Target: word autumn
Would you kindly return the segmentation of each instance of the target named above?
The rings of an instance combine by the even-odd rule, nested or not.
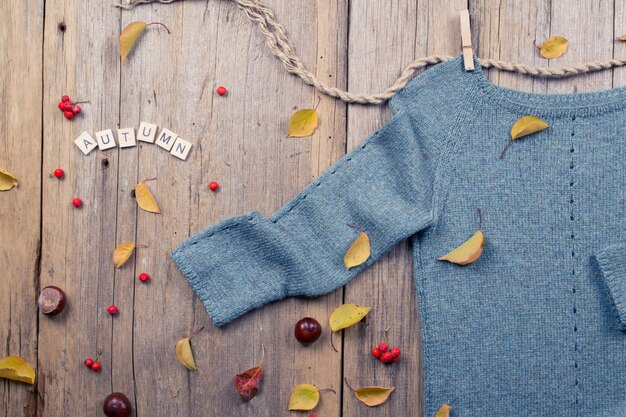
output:
[[[136,140],[149,143],[155,143],[160,147],[167,151],[179,159],[186,160],[192,146],[190,142],[184,140],[166,128],[162,128],[157,136],[157,126],[153,124],[142,122],[141,123],[136,136],[134,127],[118,129],[118,140],[120,148],[136,147]],[[112,129],[107,129],[95,133],[95,141],[88,132],[83,132],[74,142],[79,149],[86,155],[97,147],[102,151],[113,148],[117,146]]]

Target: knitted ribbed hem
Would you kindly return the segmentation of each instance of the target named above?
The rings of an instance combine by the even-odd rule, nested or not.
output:
[[[256,303],[252,300],[242,307],[241,302],[235,303],[232,299],[242,295],[236,286],[228,285],[234,280],[221,274],[201,273],[198,269],[200,256],[194,248],[196,244],[202,242],[203,246],[202,258],[210,263],[216,264],[221,261],[226,263],[228,259],[223,257],[227,249],[220,240],[214,243],[214,235],[218,236],[228,230],[231,235],[234,230],[241,229],[242,225],[252,222],[261,217],[258,212],[252,212],[228,219],[207,228],[180,244],[170,255],[194,291],[205,307],[215,326],[220,327],[230,322],[247,311],[254,308]],[[240,271],[233,269],[231,273],[237,275]],[[237,241],[233,238],[231,244],[236,245]],[[260,299],[264,294],[258,293]]]
[[[600,251],[596,256],[612,301],[613,305],[616,310],[621,330],[626,332],[626,244],[619,244],[606,247]]]
[[[214,324],[219,327],[226,324],[224,318],[220,317],[219,310],[219,306],[215,303],[210,295],[215,293],[204,292],[203,289],[202,281],[192,266],[185,253],[181,250],[176,250],[170,255],[180,270],[191,286],[194,292],[199,298],[205,307]]]
[[[623,110],[626,97],[626,86],[590,92],[558,94],[536,93],[531,93],[499,86],[490,81],[484,74],[480,63],[475,59],[475,71],[464,71],[461,57],[450,62],[456,61],[460,71],[475,79],[478,84],[480,93],[485,98],[485,102],[498,107],[503,107],[518,112],[555,118],[576,116],[585,117],[593,117],[610,112]]]

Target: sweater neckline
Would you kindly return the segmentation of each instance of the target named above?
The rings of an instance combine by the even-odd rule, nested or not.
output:
[[[505,107],[517,112],[523,112],[529,114],[557,117],[591,117],[613,111],[623,110],[626,102],[626,85],[597,91],[576,93],[532,93],[496,85],[484,74],[483,69],[478,60],[474,58],[475,69],[471,71],[464,71],[462,56],[457,58],[458,62],[458,68],[469,77],[473,78],[477,82],[480,92],[493,103],[501,107]]]

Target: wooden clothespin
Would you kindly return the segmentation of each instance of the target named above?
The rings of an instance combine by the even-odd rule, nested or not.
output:
[[[462,49],[463,53],[464,65],[466,71],[474,70],[473,48],[472,47],[471,34],[470,19],[469,10],[465,9],[460,10],[460,23],[461,27]]]

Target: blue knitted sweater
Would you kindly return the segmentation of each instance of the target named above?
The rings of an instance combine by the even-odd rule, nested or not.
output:
[[[454,401],[454,417],[531,416],[570,417],[626,417],[626,122],[624,106],[626,87],[590,93],[551,95],[526,93],[496,86],[485,77],[477,61],[475,71],[465,72],[461,57],[424,71],[390,101],[394,114],[389,122],[310,184],[290,202],[268,218],[254,212],[220,222],[183,242],[171,255],[218,327],[275,299],[293,296],[320,296],[344,285],[404,238],[412,240],[414,277],[419,299],[425,390],[425,416],[433,416],[441,403]],[[461,266],[435,260],[467,239],[477,229],[477,207],[482,209],[486,245],[482,257],[472,264]],[[359,225],[371,238],[371,259],[360,266],[346,271],[342,257],[359,232],[346,224]],[[548,129],[513,142],[503,159],[498,159],[509,138],[510,127],[523,115],[536,115],[549,123]]]

